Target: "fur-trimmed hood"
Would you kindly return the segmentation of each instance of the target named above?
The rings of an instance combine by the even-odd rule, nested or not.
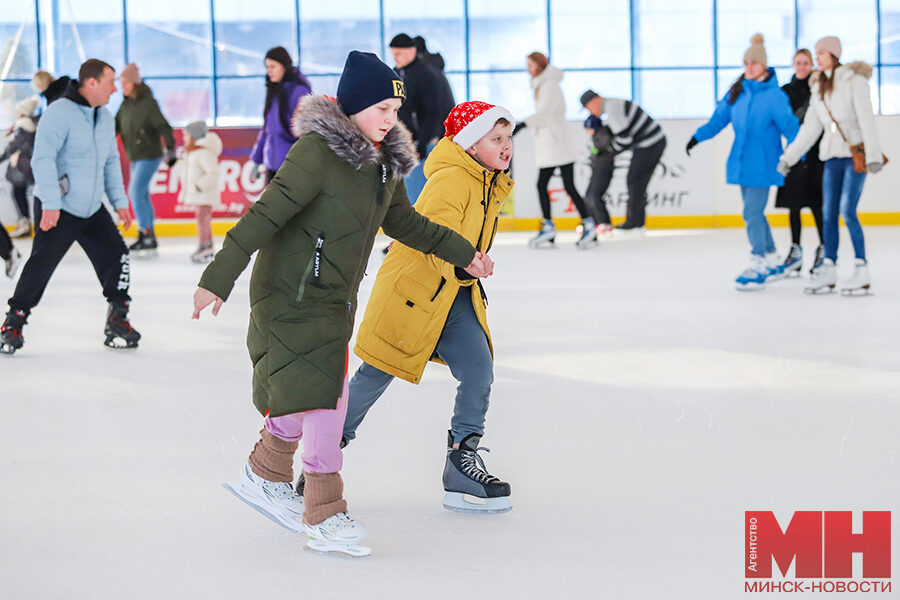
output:
[[[870,79],[873,73],[873,67],[864,61],[855,61],[844,65],[839,66],[836,73],[837,81],[848,80],[854,76],[859,75],[866,79]],[[824,72],[820,70],[816,70],[810,75],[809,80],[810,88],[817,86]]]
[[[14,128],[21,129],[27,132],[32,133],[36,132],[36,125],[34,120],[30,117],[21,117],[14,122]]]
[[[380,153],[373,143],[367,139],[335,102],[323,96],[308,95],[302,98],[297,107],[291,125],[292,133],[299,138],[308,133],[317,133],[323,137],[329,147],[338,157],[354,166],[358,170],[384,160],[392,175],[402,177],[411,172],[417,163],[415,147],[409,132],[399,120],[380,144]]]

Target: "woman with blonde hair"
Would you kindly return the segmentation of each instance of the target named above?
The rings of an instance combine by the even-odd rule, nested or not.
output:
[[[775,207],[788,209],[792,241],[791,248],[783,263],[785,276],[799,275],[802,269],[803,253],[800,243],[802,230],[801,211],[805,206],[812,212],[819,239],[810,273],[821,265],[824,258],[822,203],[822,190],[823,164],[818,155],[819,150],[818,139],[808,154],[806,160],[800,163],[786,176],[784,185],[777,190]],[[812,54],[808,49],[798,49],[794,56],[793,65],[795,72],[790,82],[782,86],[782,90],[787,94],[793,111],[798,120],[802,122],[810,105],[811,93],[809,85],[814,66]]]

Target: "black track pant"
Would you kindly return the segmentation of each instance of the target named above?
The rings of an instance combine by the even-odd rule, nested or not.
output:
[[[626,181],[629,196],[626,213],[625,225],[632,227],[643,227],[645,223],[646,194],[649,183],[666,147],[666,140],[664,139],[647,148],[634,148],[632,157]]]
[[[55,269],[73,244],[77,242],[82,248],[91,262],[103,288],[103,293],[108,301],[129,301],[130,267],[128,250],[120,233],[106,209],[102,208],[89,218],[80,218],[61,210],[58,225],[46,232],[36,227],[31,254],[23,268],[13,296],[9,300],[9,306],[13,309],[21,309],[29,311],[38,304]],[[35,224],[39,223],[42,215],[41,202],[35,197]]]
[[[539,171],[537,186],[542,214],[544,219],[551,219],[550,198],[548,188],[549,182],[555,170],[559,168],[565,189],[582,218],[590,216],[581,197],[574,184],[573,163],[569,163],[558,167],[553,167],[541,168]]]
[[[611,224],[611,219],[604,198],[612,179],[614,168],[615,155],[611,153],[592,154],[591,159],[592,173],[585,199],[588,208],[592,213],[597,224]]]
[[[28,205],[27,196],[28,185],[14,185],[12,188],[13,197],[20,217],[26,219],[30,217],[30,213]]]
[[[9,259],[11,255],[13,246],[8,233],[2,223],[0,223],[0,258],[4,261]]]

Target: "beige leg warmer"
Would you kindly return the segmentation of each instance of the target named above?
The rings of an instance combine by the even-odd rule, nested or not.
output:
[[[346,501],[342,498],[343,492],[343,483],[340,473],[313,473],[305,472],[304,501],[305,505],[303,519],[304,523],[315,525],[334,515],[347,510]]]
[[[263,428],[260,433],[260,438],[249,457],[249,461],[252,471],[258,476],[269,481],[293,483],[293,459],[299,443],[285,441],[273,435]]]

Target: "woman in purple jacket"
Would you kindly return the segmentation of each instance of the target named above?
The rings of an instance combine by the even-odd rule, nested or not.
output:
[[[295,66],[286,48],[279,46],[269,50],[265,57],[266,75],[266,96],[264,112],[264,122],[250,156],[250,160],[254,165],[251,171],[255,179],[261,167],[265,167],[270,181],[281,165],[291,147],[297,139],[291,132],[291,118],[301,97],[311,93],[311,86],[308,80]]]

